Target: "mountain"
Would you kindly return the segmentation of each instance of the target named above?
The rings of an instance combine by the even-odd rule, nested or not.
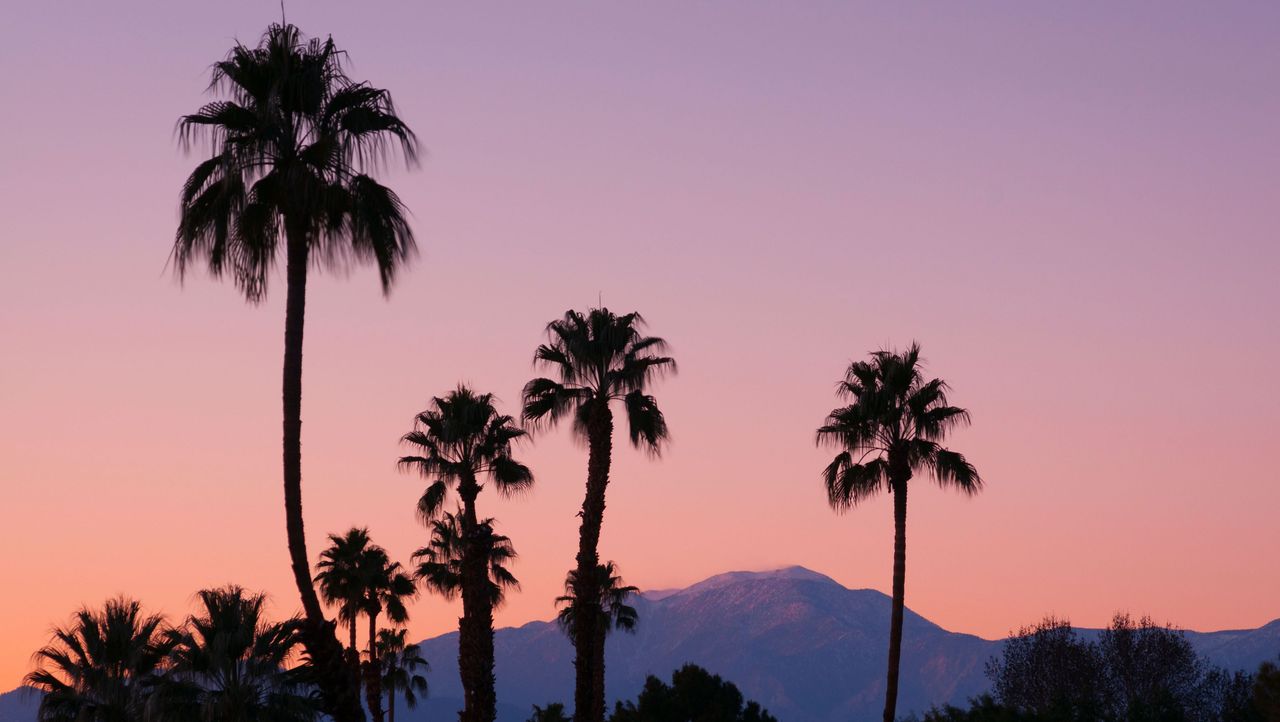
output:
[[[696,663],[736,683],[747,697],[758,700],[782,720],[821,722],[871,716],[883,705],[883,668],[891,599],[874,590],[848,590],[829,578],[798,566],[771,572],[734,572],[716,576],[685,589],[648,593],[635,601],[641,619],[636,634],[615,633],[607,645],[607,692],[611,700],[635,697],[649,673],[668,679],[672,670],[686,663]],[[947,631],[908,610],[904,622],[902,710],[925,709],[935,702],[962,701],[986,688],[982,665],[998,649],[998,643]],[[527,712],[532,704],[572,699],[572,650],[564,635],[551,623],[537,622],[499,631],[496,638],[498,698]],[[461,696],[456,667],[456,635],[450,634],[423,642],[424,655],[433,662],[433,695]]]
[[[783,722],[817,722],[877,718],[883,706],[884,668],[891,599],[877,590],[849,590],[828,577],[799,566],[768,572],[733,572],[715,576],[684,589],[646,592],[634,601],[641,618],[636,634],[612,634],[607,645],[607,692],[611,700],[635,698],[649,673],[668,680],[672,671],[685,663],[696,663],[735,683],[747,698],[759,701]],[[899,709],[904,715],[944,703],[961,703],[988,688],[984,663],[999,652],[1001,642],[948,631],[907,609],[905,620]],[[564,634],[552,622],[535,622],[496,631],[499,722],[524,722],[533,705],[557,701],[572,704],[573,652]],[[1186,633],[1193,646],[1217,665],[1249,671],[1280,654],[1280,619],[1258,629]],[[411,712],[398,707],[397,719],[403,722],[452,719],[462,697],[457,668],[457,633],[451,633],[421,642],[423,654],[430,662],[431,696]],[[12,694],[0,696],[0,722],[33,722],[35,698],[11,700]]]
[[[824,575],[797,566],[768,572],[734,572],[718,575],[683,589],[647,592],[634,602],[641,617],[636,634],[614,633],[607,645],[607,692],[611,700],[634,698],[649,673],[668,679],[673,669],[692,661],[734,682],[748,698],[759,701],[783,722],[821,722],[878,717],[883,705],[884,668],[891,599],[877,590],[850,590]],[[960,704],[989,688],[983,666],[998,653],[1002,642],[951,632],[908,610],[905,619],[899,709],[904,715],[944,703]],[[517,714],[500,713],[500,722],[522,722],[533,704],[572,700],[572,647],[553,623],[533,622],[518,628],[498,630],[496,637],[498,697]],[[1193,645],[1216,665],[1252,671],[1263,661],[1280,655],[1280,622],[1254,630],[1186,633]],[[422,642],[423,653],[432,663],[432,696],[461,698],[456,662],[457,634],[448,634]]]
[[[37,691],[27,688],[19,688],[0,695],[0,722],[31,722],[35,720],[40,698]]]

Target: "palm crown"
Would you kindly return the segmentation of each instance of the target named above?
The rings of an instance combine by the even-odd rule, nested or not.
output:
[[[408,620],[408,611],[405,600],[416,595],[417,591],[413,580],[404,570],[402,564],[390,560],[385,550],[379,546],[373,546],[368,551],[364,560],[366,585],[365,604],[365,612],[375,617],[383,612],[392,623],[403,624]]]
[[[514,418],[497,412],[492,394],[479,394],[461,385],[443,397],[432,398],[429,408],[416,416],[414,429],[401,440],[416,447],[420,453],[401,457],[400,466],[416,468],[422,475],[434,479],[419,501],[419,513],[424,522],[435,518],[443,506],[450,486],[469,485],[484,476],[493,482],[500,493],[513,494],[527,489],[533,482],[532,471],[512,457],[513,443],[528,433],[516,425]],[[464,497],[470,496],[472,501],[483,486],[475,484],[473,488],[459,488]]]
[[[960,454],[942,447],[939,443],[957,426],[969,423],[968,411],[947,404],[947,384],[940,379],[925,380],[922,374],[919,345],[913,344],[904,352],[875,351],[869,361],[854,361],[838,386],[839,395],[852,403],[833,410],[817,432],[818,443],[842,447],[822,473],[831,506],[841,512],[882,491],[892,491],[892,480],[908,481],[916,471],[929,470],[940,485],[953,487],[969,495],[981,490],[982,481],[976,469]]]
[[[664,355],[668,346],[662,338],[643,335],[644,320],[637,312],[618,316],[605,308],[596,308],[585,314],[572,310],[547,326],[548,341],[535,350],[535,363],[553,370],[559,379],[535,378],[524,386],[524,419],[535,422],[554,424],[567,414],[573,413],[575,433],[585,438],[593,409],[617,399],[622,399],[626,411],[630,438],[633,444],[657,452],[669,436],[665,419],[654,398],[644,392],[655,377],[676,370],[675,360]]]
[[[397,694],[403,695],[409,708],[415,708],[419,694],[425,696],[428,691],[428,681],[419,671],[429,671],[429,664],[421,655],[420,647],[416,644],[408,644],[406,640],[407,630],[403,629],[386,629],[378,631],[377,646],[382,665],[383,687],[393,697]]]
[[[580,617],[578,611],[580,595],[584,593],[598,596],[593,602],[587,605],[591,612],[598,615],[599,628],[607,633],[612,627],[633,633],[639,618],[637,610],[626,603],[627,599],[639,590],[636,586],[625,585],[613,561],[595,566],[595,577],[590,584],[579,584],[577,569],[569,571],[565,584],[565,595],[556,598],[557,605],[562,605],[557,615],[557,620],[562,629],[572,638],[574,626]]]
[[[446,513],[431,522],[432,536],[429,545],[416,551],[412,557],[418,562],[417,575],[427,586],[447,599],[453,599],[462,591],[463,577],[463,554],[466,543],[462,529],[462,511]],[[485,560],[487,592],[491,607],[496,608],[502,604],[507,589],[519,587],[519,582],[506,566],[517,557],[510,539],[494,532],[494,519],[480,520],[473,532],[473,542]]]
[[[408,163],[416,159],[416,137],[396,113],[389,92],[349,79],[343,68],[344,55],[330,39],[305,39],[293,25],[271,25],[256,48],[237,43],[226,58],[213,66],[210,89],[225,96],[180,119],[177,130],[185,147],[199,134],[208,137],[213,153],[188,176],[181,193],[181,215],[172,258],[180,277],[194,260],[204,259],[215,277],[228,271],[247,298],[256,302],[264,296],[281,234],[304,243],[313,261],[340,267],[350,260],[377,264],[384,290],[390,287],[398,267],[414,250],[413,234],[398,196],[365,172],[378,165],[390,147],[397,145]]]
[[[315,565],[318,571],[315,578],[322,596],[328,604],[337,606],[339,619],[353,626],[360,614],[364,611],[367,582],[367,554],[371,544],[367,528],[353,528],[344,535],[329,535],[330,546],[321,552],[320,561]]]
[[[102,611],[84,608],[77,612],[70,626],[55,628],[51,643],[34,653],[37,669],[25,677],[26,683],[44,692],[39,715],[42,720],[82,720],[86,722],[112,722],[119,719],[141,719],[148,691],[158,682],[158,671],[171,646],[163,633],[163,619],[157,615],[145,615],[137,601],[120,598],[108,601]]]
[[[273,624],[265,618],[265,595],[245,592],[241,587],[231,586],[220,589],[201,590],[198,595],[202,611],[190,617],[182,629],[169,631],[167,638],[172,645],[170,682],[159,706],[176,718],[197,718],[247,722],[272,720],[306,722],[318,718],[319,710],[307,684],[308,668],[304,665],[287,668],[300,644],[298,619]]]

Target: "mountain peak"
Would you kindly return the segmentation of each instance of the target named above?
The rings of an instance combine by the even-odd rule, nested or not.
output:
[[[843,589],[844,587],[830,577],[798,565],[793,565],[774,569],[754,571],[731,571],[715,575],[681,589],[646,590],[642,595],[646,598],[655,601],[679,595],[691,595],[716,589],[735,584],[773,580],[809,581],[832,585]]]

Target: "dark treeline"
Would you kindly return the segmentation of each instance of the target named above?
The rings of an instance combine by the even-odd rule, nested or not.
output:
[[[1218,668],[1198,655],[1182,632],[1144,618],[1136,621],[1127,615],[1119,615],[1093,640],[1075,629],[1068,622],[1051,618],[1021,630],[1004,644],[1001,655],[989,661],[986,671],[992,685],[992,692],[973,701],[967,709],[952,707],[933,710],[924,717],[925,722],[1270,722],[1280,719],[1280,669],[1267,662],[1254,674]]]
[[[696,665],[688,664],[673,672],[670,684],[652,675],[648,676],[636,700],[616,703],[613,712],[608,718],[610,722],[777,722],[777,720],[756,702],[746,700],[736,685]],[[569,722],[562,703],[550,703],[544,707],[535,705],[527,722]]]

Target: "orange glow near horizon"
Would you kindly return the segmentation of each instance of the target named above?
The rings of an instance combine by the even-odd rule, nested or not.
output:
[[[288,9],[291,21],[350,50],[354,77],[388,88],[425,145],[422,169],[386,175],[412,211],[422,253],[386,300],[369,269],[313,277],[307,317],[303,410],[304,509],[313,559],[327,534],[361,524],[402,563],[428,537],[412,513],[424,482],[396,469],[400,439],[428,399],[465,380],[515,414],[543,326],[572,306],[639,310],[672,345],[681,373],[655,387],[675,442],[659,460],[632,450],[619,433],[601,548],[629,583],[649,589],[682,586],[722,571],[804,565],[853,588],[889,589],[893,538],[889,498],[838,516],[828,509],[818,475],[831,453],[814,447],[813,432],[836,402],[833,386],[851,359],[919,339],[931,373],[946,379],[974,422],[951,441],[981,469],[988,489],[970,500],[915,479],[908,516],[907,606],[946,628],[993,638],[1050,613],[1097,627],[1121,609],[1196,630],[1255,627],[1280,616],[1275,431],[1280,425],[1279,245],[1275,244],[1280,50],[1272,38],[1280,8],[1138,8],[1026,7],[687,6],[458,8],[381,7],[354,15],[348,5],[324,2]],[[0,478],[0,692],[19,684],[33,652],[74,609],[123,592],[179,621],[197,589],[232,582],[270,593],[279,616],[297,608],[285,547],[279,459],[283,279],[261,307],[248,307],[231,286],[196,274],[181,288],[165,270],[180,183],[198,159],[174,148],[173,121],[203,104],[208,65],[279,17],[277,6],[245,1],[216,5],[83,6],[72,20],[38,3],[18,8],[6,58],[34,63],[8,80],[26,109],[0,112],[0,218]],[[483,493],[479,505],[515,543],[522,588],[497,615],[500,626],[550,618],[574,553],[587,456],[563,428],[539,434],[519,452],[538,477],[532,493],[512,500]],[[458,609],[426,595],[412,607],[415,639],[456,628]]]

